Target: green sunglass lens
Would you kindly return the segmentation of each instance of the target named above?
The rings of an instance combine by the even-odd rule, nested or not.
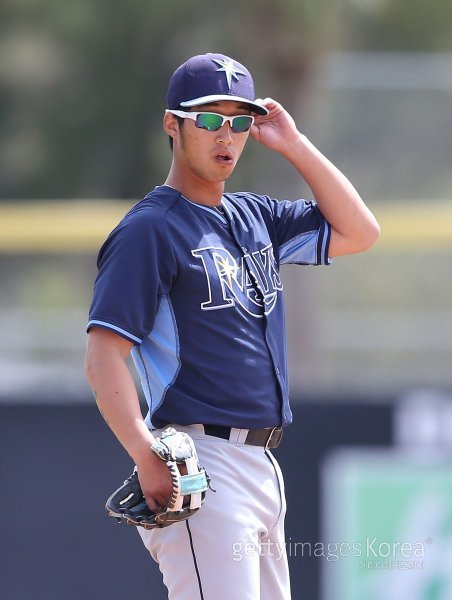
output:
[[[238,132],[236,133],[248,131],[250,129],[252,122],[252,118],[249,116],[238,116],[233,119],[233,123],[232,127],[233,131]]]
[[[223,125],[223,117],[220,115],[212,113],[201,113],[197,115],[196,122],[196,126],[210,131],[217,131]],[[253,121],[252,117],[244,115],[245,116],[237,116],[233,118],[232,125],[232,130],[237,133],[244,132],[249,130]]]
[[[216,131],[221,127],[222,123],[222,116],[211,113],[203,113],[198,115],[196,123],[197,127],[206,129],[210,131]]]

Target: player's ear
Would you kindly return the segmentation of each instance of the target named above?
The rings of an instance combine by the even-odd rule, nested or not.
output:
[[[179,124],[176,116],[171,113],[165,112],[163,119],[163,128],[165,132],[169,136],[174,139],[178,135],[179,131]]]

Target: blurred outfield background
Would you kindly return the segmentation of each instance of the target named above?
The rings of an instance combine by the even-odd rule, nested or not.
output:
[[[309,556],[291,556],[295,598],[315,600],[452,599],[450,511],[452,361],[452,3],[399,0],[254,0],[221,4],[203,0],[112,4],[106,1],[4,0],[0,6],[0,357],[1,479],[17,490],[13,506],[27,508],[28,452],[41,453],[44,461],[33,466],[33,481],[50,468],[55,484],[83,529],[82,512],[67,482],[64,455],[57,466],[45,459],[61,445],[62,427],[78,427],[69,449],[73,480],[81,480],[92,464],[111,473],[101,488],[90,527],[69,551],[63,524],[49,541],[44,527],[28,554],[6,534],[33,537],[25,530],[18,532],[5,522],[0,544],[3,565],[11,564],[0,576],[8,600],[29,598],[25,582],[14,575],[34,562],[39,548],[48,548],[53,573],[40,566],[33,585],[39,599],[95,597],[98,591],[122,594],[119,572],[111,582],[97,573],[99,583],[86,590],[76,581],[61,595],[68,570],[60,565],[58,549],[88,566],[105,552],[105,534],[114,549],[116,536],[102,520],[101,499],[125,474],[113,463],[121,454],[100,424],[83,373],[85,330],[98,246],[127,209],[165,178],[171,155],[161,125],[167,80],[175,67],[195,52],[222,51],[246,63],[254,73],[257,95],[280,99],[313,142],[350,177],[380,221],[383,237],[369,253],[337,259],[330,268],[284,268],[292,396],[297,418],[281,461],[290,471],[295,451],[301,472],[289,475],[288,537],[293,541],[360,543],[370,534],[384,543],[433,539],[422,567],[403,567],[406,557],[389,555],[350,557],[335,561]],[[292,169],[251,141],[227,189],[248,189],[280,198],[311,197]],[[128,554],[129,565],[149,563],[135,539]],[[22,446],[25,463],[18,466],[15,447]],[[362,447],[376,444],[382,452],[364,453]],[[303,516],[293,514],[301,501]],[[61,421],[61,414],[80,416]]]

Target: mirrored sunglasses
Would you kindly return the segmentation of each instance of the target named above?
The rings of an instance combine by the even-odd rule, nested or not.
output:
[[[224,116],[220,114],[207,112],[187,112],[167,109],[165,112],[173,114],[182,118],[187,118],[195,121],[196,127],[210,131],[217,131],[222,127],[225,122],[229,122],[232,131],[236,133],[248,132],[254,121],[254,117],[250,115]]]

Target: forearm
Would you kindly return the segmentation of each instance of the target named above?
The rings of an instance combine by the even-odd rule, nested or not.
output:
[[[87,349],[86,372],[88,380],[93,390],[97,405],[106,422],[136,464],[141,463],[150,453],[150,447],[154,440],[148,428],[144,422],[134,381],[123,357],[115,350],[105,350],[101,353],[91,352]]]
[[[334,252],[329,255],[336,255],[365,250],[375,242],[379,234],[379,226],[374,216],[364,203],[355,188],[342,172],[337,168],[303,135],[299,134],[292,143],[283,153],[286,159],[290,161],[308,184],[323,215],[331,226],[335,235],[332,241]]]
[[[163,461],[150,449],[155,440],[142,417],[138,396],[133,378],[126,363],[132,344],[123,338],[107,330],[100,328],[94,328],[89,332],[85,364],[87,378],[92,387],[99,409],[107,423],[137,466],[139,479],[142,490],[150,509],[154,511],[159,507],[166,506],[172,491],[172,482],[170,474]]]

